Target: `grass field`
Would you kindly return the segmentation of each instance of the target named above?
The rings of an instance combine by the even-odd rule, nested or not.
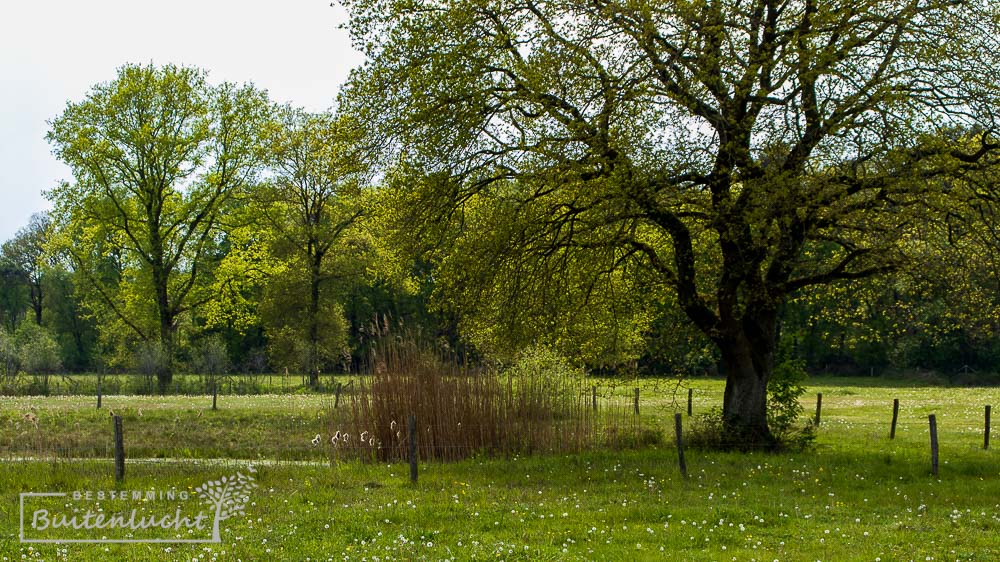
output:
[[[663,443],[635,450],[491,459],[477,458],[452,464],[421,464],[418,484],[410,484],[406,465],[340,463],[330,467],[328,452],[311,446],[310,438],[330,428],[332,396],[303,394],[220,397],[220,410],[211,411],[211,397],[104,397],[104,409],[96,411],[92,397],[0,398],[0,482],[0,559],[133,560],[446,560],[1000,560],[1000,453],[982,449],[983,405],[1000,403],[1000,389],[892,386],[880,379],[813,379],[803,405],[811,417],[817,392],[823,392],[822,422],[814,451],[780,454],[741,454],[686,450],[690,479],[680,477],[672,434],[673,412],[686,410],[687,389],[669,381],[640,381],[642,426],[663,431]],[[125,416],[127,479],[118,490],[188,489],[245,469],[256,460],[256,484],[244,514],[222,522],[220,544],[23,544],[18,540],[19,493],[115,489],[111,462],[105,458],[111,445],[108,407]],[[722,381],[693,380],[695,414],[721,404]],[[927,414],[936,413],[941,451],[940,475],[930,475]],[[602,401],[630,401],[633,384],[598,381]],[[897,438],[888,440],[893,397],[901,401]],[[159,463],[142,458],[168,457]]]

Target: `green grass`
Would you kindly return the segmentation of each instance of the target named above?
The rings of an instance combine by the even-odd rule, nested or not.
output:
[[[63,457],[110,457],[112,449],[110,411],[123,416],[127,456],[137,458],[177,457],[188,458],[303,459],[324,457],[311,447],[310,439],[317,433],[323,433],[333,405],[332,397],[321,395],[254,395],[220,398],[218,411],[211,410],[211,397],[156,396],[104,396],[101,409],[97,410],[93,398],[76,396],[0,398],[0,456]],[[37,416],[37,425],[23,418],[28,412]]]
[[[258,465],[258,483],[244,516],[223,522],[223,544],[211,545],[119,545],[28,545],[17,542],[19,492],[114,489],[109,460],[8,462],[0,466],[0,559],[137,560],[255,560],[376,560],[664,560],[997,560],[1000,554],[1000,454],[982,450],[983,405],[1000,403],[999,389],[894,387],[879,379],[815,379],[804,402],[808,416],[814,413],[816,392],[823,392],[822,424],[814,451],[786,454],[730,454],[687,450],[690,479],[681,479],[672,443],[631,451],[596,451],[572,456],[552,455],[422,465],[418,485],[410,485],[406,465],[342,463],[335,467],[284,463]],[[160,455],[210,457],[327,459],[307,441],[322,430],[330,396],[230,397],[211,413],[209,399],[113,397],[106,404],[125,413],[129,457]],[[22,446],[23,414],[34,405],[44,444],[52,444],[57,432],[79,433],[78,441],[110,442],[107,412],[95,412],[90,398],[0,398],[0,451],[11,457]],[[125,489],[192,487],[244,468],[243,461],[193,462],[129,463]],[[643,425],[671,434],[673,412],[686,409],[686,386],[673,394],[674,384],[640,380]],[[722,386],[717,380],[693,380],[696,413],[720,405]],[[942,455],[939,477],[930,476],[927,416],[937,414]],[[602,380],[601,399],[631,400],[632,382],[611,387]],[[896,440],[888,440],[893,397],[902,401]],[[208,430],[211,444],[202,446],[191,434]]]

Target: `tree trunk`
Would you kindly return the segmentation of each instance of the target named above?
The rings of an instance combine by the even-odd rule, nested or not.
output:
[[[312,259],[310,274],[309,330],[309,357],[308,366],[310,387],[316,388],[319,383],[319,359],[318,354],[320,334],[319,334],[320,292],[322,253],[317,252]]]
[[[156,296],[157,310],[159,317],[159,342],[161,355],[160,359],[161,363],[157,366],[157,379],[160,394],[165,394],[172,381],[173,353],[173,326],[174,316],[171,311],[167,287],[167,274],[162,269],[154,267],[153,274],[154,285]]]
[[[761,313],[753,316],[747,314],[737,328],[719,341],[723,364],[726,371],[726,383],[723,406],[723,426],[725,433],[723,440],[726,445],[743,450],[760,449],[773,449],[778,443],[769,428],[767,418],[767,385],[774,367],[774,359],[777,346],[777,334],[775,330],[775,313]]]
[[[175,315],[170,303],[169,288],[170,269],[164,263],[164,243],[159,231],[159,212],[162,207],[147,207],[147,213],[149,217],[150,263],[149,261],[159,323],[159,342],[162,355],[157,370],[158,385],[160,394],[165,394],[172,380],[173,354],[173,324]]]
[[[43,296],[41,282],[32,282],[30,292],[31,292],[30,299],[35,317],[35,323],[41,327],[43,320]]]
[[[166,394],[172,381],[173,369],[173,323],[171,318],[165,318],[161,317],[160,336],[160,341],[162,357],[162,361],[157,371],[157,376],[158,386],[160,394]]]

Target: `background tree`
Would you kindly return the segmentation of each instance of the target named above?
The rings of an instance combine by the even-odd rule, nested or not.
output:
[[[31,218],[28,225],[19,230],[12,239],[4,242],[0,254],[4,262],[15,268],[22,278],[24,283],[28,290],[28,295],[35,323],[41,325],[43,321],[43,284],[42,280],[45,267],[46,247],[50,226],[50,221],[46,213],[35,213]]]
[[[419,184],[413,224],[461,220],[463,208],[486,203],[506,205],[533,222],[532,234],[492,248],[497,254],[531,254],[531,263],[494,260],[499,269],[479,278],[486,283],[527,274],[541,286],[568,252],[583,264],[592,252],[593,272],[640,266],[654,274],[691,321],[718,348],[727,377],[722,416],[733,443],[751,448],[775,443],[767,423],[767,387],[778,347],[777,321],[781,305],[795,292],[816,285],[863,278],[890,271],[906,259],[903,231],[930,210],[923,202],[941,191],[945,182],[928,181],[987,164],[996,146],[990,141],[997,99],[998,7],[986,0],[750,0],[715,0],[648,2],[586,1],[398,2],[387,0],[347,1],[356,46],[368,55],[368,64],[354,75],[343,106],[383,136],[385,155],[441,179]],[[988,132],[951,140],[936,133],[957,126]],[[519,288],[507,308],[531,292]]]
[[[311,385],[317,383],[319,369],[343,358],[345,352],[347,331],[338,291],[343,295],[344,281],[360,276],[357,263],[358,239],[353,231],[363,214],[361,191],[365,161],[353,148],[352,129],[347,121],[327,113],[311,114],[299,109],[285,108],[268,130],[266,143],[271,174],[268,181],[254,191],[254,209],[269,231],[271,251],[279,263],[269,277],[262,304],[271,343],[278,353],[309,373]]]
[[[97,356],[98,331],[92,314],[82,301],[78,289],[78,283],[87,281],[60,264],[56,264],[47,271],[43,283],[46,297],[44,313],[45,326],[51,330],[59,345],[62,365],[71,371],[81,371],[96,367],[101,358]]]
[[[25,316],[27,311],[30,307],[30,301],[28,295],[28,290],[25,284],[22,270],[5,259],[0,259],[0,327],[9,332],[13,332]]]
[[[165,360],[157,375],[162,389],[171,380],[175,334],[184,315],[211,300],[211,259],[219,240],[218,223],[221,210],[234,192],[254,182],[258,166],[256,134],[269,112],[266,95],[250,86],[208,86],[203,70],[169,65],[164,67],[125,65],[114,81],[95,86],[84,101],[69,104],[61,116],[52,121],[47,137],[56,155],[73,169],[74,179],[49,192],[59,233],[58,246],[72,258],[76,270],[88,279],[95,306],[117,321],[134,339],[161,347]],[[108,258],[117,262],[117,274],[108,275]]]

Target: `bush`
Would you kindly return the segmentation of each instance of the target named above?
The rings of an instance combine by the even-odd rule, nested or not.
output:
[[[227,347],[223,340],[217,333],[202,340],[192,354],[191,368],[194,373],[211,376],[227,374],[230,369],[230,364]]]
[[[693,448],[709,450],[728,450],[730,440],[726,439],[726,433],[723,422],[722,409],[715,407],[706,412],[695,415],[690,428],[685,437],[686,445]]]
[[[798,400],[805,392],[805,387],[801,384],[808,376],[804,368],[804,362],[800,360],[786,360],[776,366],[768,382],[768,423],[771,430],[779,439],[791,430],[804,408]]]
[[[30,321],[25,321],[18,327],[14,338],[17,350],[18,361],[22,370],[30,374],[50,374],[61,369],[60,348],[54,336],[46,329]]]
[[[815,440],[815,428],[810,421],[802,426],[795,426],[804,409],[799,400],[806,390],[802,384],[808,376],[802,360],[785,360],[775,367],[768,384],[768,424],[773,434],[783,446],[798,449],[808,447]]]
[[[141,342],[136,348],[132,359],[134,368],[143,378],[143,388],[140,392],[153,392],[153,378],[170,371],[172,358],[163,345],[160,342],[150,341],[148,342]]]
[[[527,348],[519,354],[517,360],[505,370],[514,376],[529,377],[553,381],[564,381],[568,380],[578,382],[582,381],[586,374],[583,369],[572,365],[569,360],[547,346],[536,345]]]

